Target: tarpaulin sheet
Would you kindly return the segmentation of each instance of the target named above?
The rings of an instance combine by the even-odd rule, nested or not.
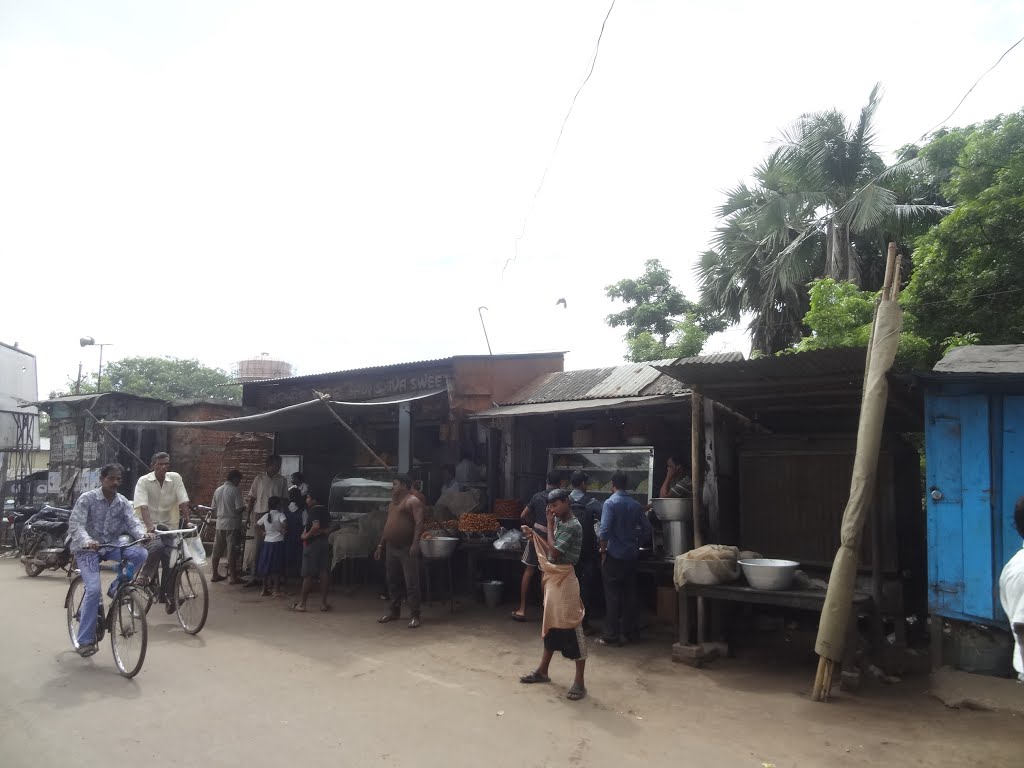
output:
[[[836,662],[841,662],[851,611],[857,570],[860,539],[870,506],[874,502],[877,468],[888,393],[887,373],[893,365],[900,336],[902,313],[896,300],[884,300],[879,305],[867,363],[858,432],[857,446],[849,499],[844,512],[841,529],[841,544],[835,559],[822,612],[816,644],[816,654]]]

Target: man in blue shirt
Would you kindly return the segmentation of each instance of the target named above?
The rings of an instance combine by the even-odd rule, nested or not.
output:
[[[99,566],[100,560],[121,560],[122,548],[103,546],[116,541],[120,535],[127,534],[138,539],[153,539],[142,521],[136,516],[131,502],[118,492],[124,469],[118,464],[108,464],[100,470],[101,488],[85,492],[79,496],[69,519],[70,548],[85,585],[85,592],[80,610],[80,621],[77,641],[79,654],[85,658],[96,653],[95,631],[101,599]],[[161,555],[162,547],[159,541],[149,541],[154,558],[150,558],[146,548],[135,546],[124,548],[123,554],[129,561],[140,578],[152,577]]]
[[[596,641],[602,645],[621,645],[624,640],[635,640],[638,632],[636,579],[640,542],[651,538],[652,528],[642,506],[628,494],[628,478],[625,472],[616,470],[611,479],[613,495],[604,503],[598,535],[602,566],[602,573],[605,591],[606,615],[603,637]]]

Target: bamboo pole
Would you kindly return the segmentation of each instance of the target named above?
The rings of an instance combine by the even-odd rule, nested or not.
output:
[[[699,548],[703,545],[700,524],[702,509],[702,470],[703,452],[701,446],[701,429],[703,422],[703,411],[702,396],[697,386],[691,386],[691,475],[693,527],[694,535],[693,540],[694,548]],[[704,598],[697,597],[697,644],[702,645],[705,640],[705,613]]]
[[[346,422],[330,406],[328,400],[331,395],[318,392],[314,389],[314,394],[324,405],[327,410],[335,420],[349,432],[373,457],[378,462],[387,470],[389,471],[393,468],[385,462]]]

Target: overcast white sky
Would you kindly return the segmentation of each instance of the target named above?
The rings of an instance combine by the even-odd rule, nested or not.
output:
[[[62,385],[80,362],[95,371],[98,350],[77,345],[81,335],[112,343],[105,358],[150,354],[194,357],[221,368],[264,351],[295,364],[301,373],[487,352],[476,309],[482,304],[495,353],[567,349],[569,368],[618,364],[624,351],[621,334],[602,325],[613,306],[604,296],[604,285],[641,272],[644,259],[659,257],[691,299],[697,295],[691,267],[708,242],[722,195],[762,158],[772,138],[802,112],[834,107],[855,114],[878,79],[887,92],[878,119],[881,146],[889,151],[917,138],[948,113],[975,79],[1024,31],[1023,2],[718,2],[619,2],[610,16],[593,77],[582,92],[552,160],[558,128],[589,63],[606,2],[177,2],[0,0],[0,247],[3,281],[0,339],[37,354],[41,394]],[[950,123],[964,124],[1023,107],[1024,44],[983,81]],[[517,261],[501,276],[548,161],[548,176],[526,225]],[[747,348],[741,333],[714,338],[706,351]]]

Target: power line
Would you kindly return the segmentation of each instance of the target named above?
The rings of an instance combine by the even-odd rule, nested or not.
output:
[[[1024,42],[1024,37],[1021,37],[1006,50],[993,65],[980,76],[964,95],[950,114],[922,135],[921,140],[952,118],[980,82],[999,65],[1008,54],[1022,42]]]
[[[545,182],[547,174],[558,150],[565,128],[578,98],[594,71],[607,21],[615,5],[616,0],[612,0],[603,20],[590,61],[587,72],[574,95],[560,127],[552,153],[545,167],[526,214],[523,219],[521,231],[514,241],[514,255],[506,260],[502,270],[502,276],[509,265],[517,260],[519,242],[524,238],[528,220],[534,209],[536,202]]]

